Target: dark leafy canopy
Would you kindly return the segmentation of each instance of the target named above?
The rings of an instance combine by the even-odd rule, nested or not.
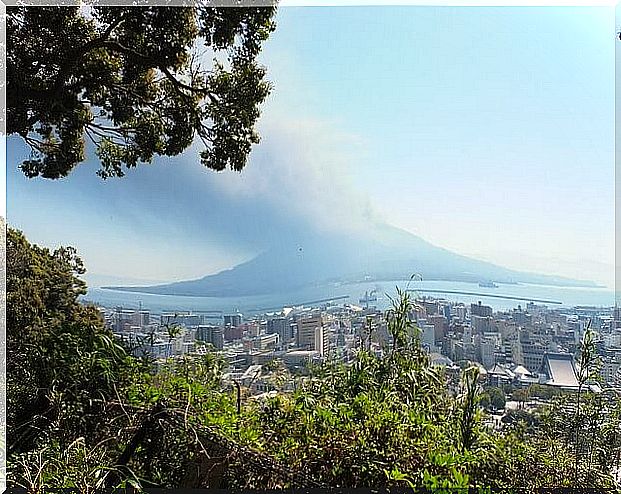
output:
[[[31,148],[31,157],[20,165],[27,177],[61,178],[69,174],[73,168],[85,159],[85,141],[91,140],[102,163],[98,174],[104,178],[123,175],[123,165],[128,168],[151,161],[155,155],[174,156],[188,148],[197,135],[202,142],[201,163],[214,170],[233,169],[239,171],[244,167],[252,145],[260,141],[254,127],[260,113],[259,107],[270,91],[265,69],[256,60],[262,44],[273,30],[274,7],[246,8],[142,7],[93,7],[89,10],[72,7],[8,7],[7,12],[7,130],[9,134],[19,134]]]

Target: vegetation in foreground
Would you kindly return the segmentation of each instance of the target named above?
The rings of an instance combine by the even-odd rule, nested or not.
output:
[[[431,366],[419,343],[417,330],[409,320],[412,303],[406,292],[398,291],[394,306],[386,315],[394,343],[381,358],[361,349],[352,365],[328,362],[298,381],[296,391],[260,401],[237,397],[236,390],[220,387],[224,363],[217,355],[171,360],[157,368],[152,360],[132,358],[105,327],[96,310],[77,302],[86,285],[77,277],[85,271],[73,248],[62,248],[53,252],[30,244],[20,231],[7,230],[7,325],[8,487],[22,486],[35,493],[50,487],[77,487],[83,492],[108,487],[210,487],[233,488],[334,487],[423,487],[441,489],[483,487],[505,492],[515,489],[531,492],[540,487],[615,487],[611,471],[615,455],[619,455],[621,406],[603,395],[560,395],[533,417],[524,412],[498,432],[485,424],[481,399],[501,403],[497,392],[482,394],[475,366],[464,371],[458,386],[450,388],[442,369]],[[586,345],[581,355],[590,355]],[[275,376],[288,372],[282,367]]]

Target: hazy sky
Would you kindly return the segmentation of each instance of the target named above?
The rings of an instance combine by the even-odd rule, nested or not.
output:
[[[91,273],[128,278],[166,280],[199,277],[234,265],[295,230],[361,227],[367,221],[386,221],[414,233],[439,246],[512,268],[590,279],[612,286],[614,258],[614,63],[615,24],[613,7],[493,8],[411,7],[280,8],[277,27],[262,56],[275,87],[259,124],[263,139],[243,174],[202,170],[195,148],[178,157],[130,171],[125,178],[103,182],[95,176],[96,163],[81,165],[69,178],[55,182],[25,179],[14,165],[25,151],[18,139],[8,139],[8,220],[35,241],[49,245],[72,244],[81,252]]]

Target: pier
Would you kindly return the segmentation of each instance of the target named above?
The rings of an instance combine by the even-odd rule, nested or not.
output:
[[[551,304],[562,305],[562,302],[549,300],[502,295],[476,292],[469,292],[449,290],[425,289],[408,289],[407,292],[433,293],[448,294],[465,295],[481,297],[485,297],[519,301],[543,303],[546,304]]]

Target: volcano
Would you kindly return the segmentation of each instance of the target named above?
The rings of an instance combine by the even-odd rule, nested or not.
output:
[[[331,282],[353,282],[372,279],[377,280],[407,279],[414,274],[420,274],[424,280],[440,280],[465,282],[530,283],[562,286],[593,287],[596,283],[548,275],[516,271],[458,254],[434,245],[411,233],[386,224],[378,224],[356,233],[330,232],[285,236],[277,243],[250,260],[223,271],[197,279],[150,286],[114,286],[102,287],[107,289],[166,295],[218,297],[258,295],[278,293]]]

